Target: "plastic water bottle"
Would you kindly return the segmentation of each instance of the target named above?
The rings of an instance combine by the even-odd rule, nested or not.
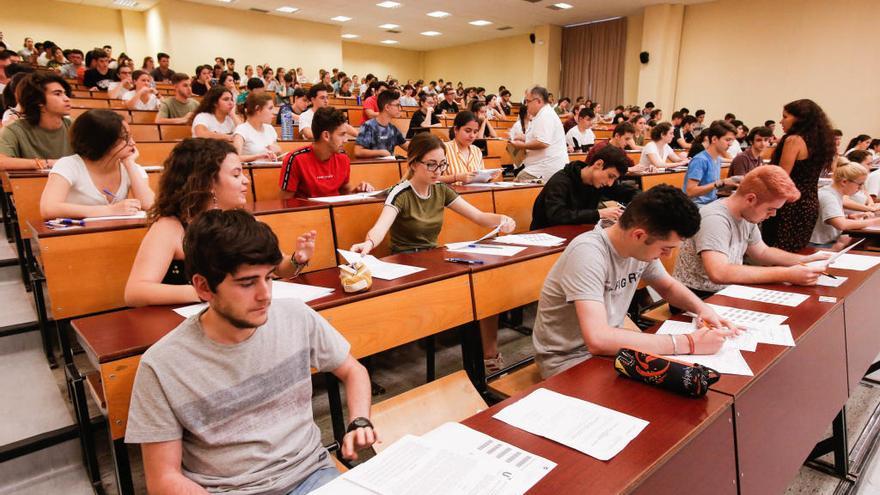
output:
[[[356,97],[356,101],[358,107],[359,106],[361,105],[361,97],[359,92]]]
[[[282,138],[283,141],[292,141],[294,138],[293,111],[289,105],[284,105],[281,110],[281,116]]]

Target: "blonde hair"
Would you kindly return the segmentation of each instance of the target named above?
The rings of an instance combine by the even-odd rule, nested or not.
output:
[[[845,164],[838,164],[834,173],[834,182],[838,183],[845,179],[849,181],[854,181],[867,176],[869,173],[867,169],[861,164],[853,162],[850,162]]]

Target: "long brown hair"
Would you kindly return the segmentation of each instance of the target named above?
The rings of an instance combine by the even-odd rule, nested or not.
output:
[[[797,134],[804,140],[808,151],[810,161],[819,165],[824,170],[829,168],[836,153],[833,130],[826,114],[819,105],[809,99],[801,99],[790,102],[783,107],[785,111],[796,118],[795,122],[785,135]],[[777,147],[771,163],[778,164],[781,158],[784,145]]]
[[[163,217],[173,217],[178,219],[185,226],[201,213],[206,210],[212,198],[212,186],[218,175],[222,163],[228,155],[236,153],[235,149],[229,142],[208,138],[187,138],[176,145],[164,163],[164,171],[160,179],[159,192],[150,213],[151,221]]]

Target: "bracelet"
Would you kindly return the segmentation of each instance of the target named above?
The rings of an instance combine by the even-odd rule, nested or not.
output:
[[[693,338],[691,334],[685,334],[686,337],[688,341],[689,349],[689,354],[694,354],[695,352],[695,343]]]
[[[678,355],[678,352],[676,342],[674,336],[675,335],[670,335],[670,338],[672,342],[673,350],[673,355]]]
[[[309,260],[303,263],[297,262],[295,258],[295,254],[291,254],[290,261],[294,267],[295,271],[292,277],[295,277],[299,275],[305,267],[309,265]]]

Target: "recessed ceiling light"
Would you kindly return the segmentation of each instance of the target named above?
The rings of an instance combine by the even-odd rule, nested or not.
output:
[[[398,41],[388,39],[390,40],[382,40],[381,43],[384,44],[397,44],[398,42]]]
[[[286,13],[292,13],[296,12],[300,9],[298,8],[287,6],[283,6],[276,9],[275,10],[279,12]]]
[[[427,14],[428,16],[436,18],[443,18],[452,15],[448,13],[443,11],[435,11]]]
[[[138,2],[137,2],[133,0],[114,0],[113,3],[115,5],[125,7],[134,7],[138,5]]]
[[[554,6],[559,8],[560,9],[569,9],[573,8],[573,6],[569,4],[565,3],[558,3],[554,4]]]
[[[402,5],[398,2],[392,1],[385,1],[381,2],[376,4],[376,5],[383,8],[396,8],[401,6]]]
[[[353,34],[342,34],[341,37],[347,39],[354,39],[359,37],[359,35]]]
[[[469,22],[469,24],[476,26],[486,26],[492,24],[492,22],[484,20],[477,20]]]
[[[224,3],[233,3],[234,0],[218,0],[219,2]]]
[[[352,18],[345,16],[337,16],[330,19],[333,21],[342,22],[346,22],[352,19]]]
[[[442,33],[435,31],[426,31],[420,33],[421,35],[428,36],[432,37],[441,35]]]
[[[383,24],[378,26],[379,28],[386,29],[396,29],[400,27],[400,26],[395,24],[387,23],[388,24]]]

